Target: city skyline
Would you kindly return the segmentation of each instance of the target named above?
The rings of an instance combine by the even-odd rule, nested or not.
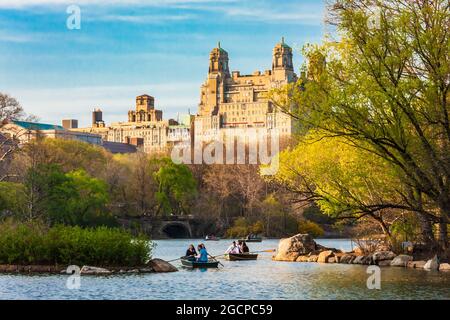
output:
[[[306,43],[319,42],[323,35],[323,4],[316,1],[296,1],[275,5],[275,1],[261,1],[254,7],[247,1],[172,0],[168,1],[113,1],[111,5],[101,1],[78,1],[81,11],[81,30],[70,30],[66,29],[67,7],[70,3],[63,0],[48,0],[40,1],[26,0],[22,1],[0,1],[0,86],[2,90],[18,99],[28,113],[38,116],[40,121],[58,124],[62,118],[74,118],[80,120],[80,126],[89,124],[91,111],[95,106],[103,109],[106,122],[126,121],[126,112],[133,105],[136,95],[147,94],[155,97],[155,106],[163,111],[165,119],[176,118],[177,113],[197,112],[201,85],[207,74],[209,53],[219,42],[230,53],[230,70],[239,70],[243,74],[250,74],[257,70],[263,71],[271,68],[273,47],[283,36],[294,51],[294,67],[297,74],[302,62],[300,49]],[[133,7],[125,6],[132,3]]]

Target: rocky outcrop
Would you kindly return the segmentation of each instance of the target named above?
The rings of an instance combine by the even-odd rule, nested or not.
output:
[[[316,255],[311,255],[310,257],[309,255],[308,262],[317,262],[318,258],[318,256]]]
[[[448,263],[443,263],[439,265],[439,271],[450,271],[450,264]]]
[[[155,272],[160,273],[175,272],[179,270],[176,267],[169,263],[161,259],[153,259],[148,262],[148,266]]]
[[[308,262],[309,256],[299,256],[296,260],[296,262]]]
[[[378,266],[383,267],[392,265],[391,264],[392,260],[384,260],[382,261],[378,261]]]
[[[109,270],[104,268],[89,266],[83,266],[81,269],[80,274],[83,275],[107,275],[113,273]]]
[[[341,258],[340,259],[340,263],[345,264],[351,264],[356,257],[354,256],[356,255],[350,254],[343,254]]]
[[[379,262],[387,260],[393,260],[396,256],[396,254],[394,252],[390,251],[377,251],[379,252],[375,252],[372,256],[373,261],[375,264],[379,264]]]
[[[407,267],[410,268],[419,269],[423,269],[426,263],[426,261],[410,261],[407,263]]]
[[[318,256],[317,263],[329,263],[329,259],[333,258],[335,257],[334,256],[334,254],[332,250],[328,250],[321,252]],[[334,261],[334,259],[333,259],[333,263]]]
[[[438,271],[439,269],[439,263],[438,258],[439,257],[435,256],[433,258],[427,261],[423,268],[425,269],[423,270],[434,271]]]
[[[280,240],[278,248],[277,253],[272,260],[279,261],[296,261],[299,256],[303,255],[307,255],[314,251],[318,248],[315,242],[311,236],[307,234],[299,234],[292,237]]]
[[[409,262],[413,260],[413,257],[408,255],[399,255],[392,260],[391,265],[392,266],[402,267],[406,267],[408,263]]]
[[[357,256],[353,261],[352,263],[354,264],[369,265],[373,263],[372,256]]]

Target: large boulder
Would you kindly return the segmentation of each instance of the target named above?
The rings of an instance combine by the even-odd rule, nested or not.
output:
[[[169,263],[161,259],[153,259],[148,262],[148,266],[153,269],[154,272],[160,273],[175,272],[179,270],[176,267]]]
[[[413,260],[413,257],[408,255],[399,255],[393,259],[391,263],[391,266],[406,267],[408,263],[409,262]]]
[[[85,275],[105,275],[113,273],[109,270],[104,268],[89,266],[83,266],[80,271],[80,274]]]
[[[438,258],[439,257],[435,256],[433,258],[427,261],[423,268],[426,270],[433,271],[438,271],[439,269],[439,263]]]
[[[389,260],[393,260],[396,256],[396,255],[394,252],[390,251],[378,251],[373,254],[372,257],[374,263],[377,264],[381,261]]]
[[[439,270],[440,271],[450,271],[450,264],[448,263],[442,263],[441,265],[440,263]]]
[[[407,263],[407,267],[410,268],[419,269],[423,269],[426,263],[426,261],[410,261]]]
[[[328,250],[326,251],[321,252],[318,256],[317,262],[320,263],[329,263],[329,259],[335,256],[332,250]],[[334,263],[334,260],[333,261]]]
[[[310,235],[306,234],[299,234],[292,237],[280,240],[278,247],[277,253],[273,260],[278,261],[296,261],[297,258],[302,255],[306,255],[316,250],[316,243]]]

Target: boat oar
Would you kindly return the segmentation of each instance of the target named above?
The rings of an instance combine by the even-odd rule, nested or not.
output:
[[[221,262],[216,259],[216,257],[211,256],[208,252],[208,256],[213,259],[217,261],[223,268],[224,266]]]
[[[249,252],[250,254],[261,253],[269,253],[274,252],[277,250],[275,249],[267,249],[269,250],[265,250],[259,251]]]
[[[168,263],[173,262],[174,262],[181,259],[186,258],[186,256],[184,256],[182,257],[168,261],[167,260]]]

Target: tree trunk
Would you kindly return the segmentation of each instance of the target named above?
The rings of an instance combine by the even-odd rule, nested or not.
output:
[[[422,214],[419,213],[418,216],[421,229],[422,233],[423,240],[425,244],[430,245],[435,244],[435,241],[432,227],[432,223],[430,219],[426,216]]]

